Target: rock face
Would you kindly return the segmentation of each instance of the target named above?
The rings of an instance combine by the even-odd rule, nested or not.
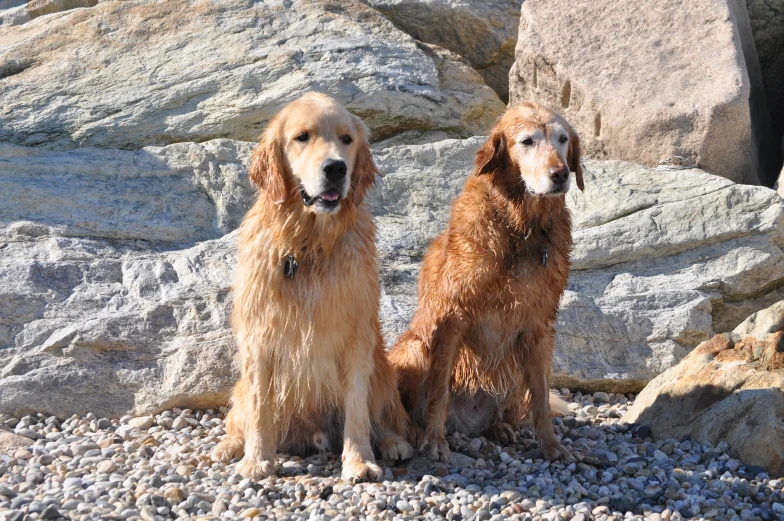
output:
[[[509,71],[514,59],[514,50],[517,39],[518,24],[522,0],[362,0],[367,4],[379,10],[398,27],[418,40],[446,48],[464,57],[482,76],[489,86],[493,88],[504,102],[508,101],[509,85]]]
[[[139,151],[109,150],[86,148],[63,152],[57,152],[0,143],[0,190],[3,194],[3,203],[0,207],[0,228],[5,234],[70,236],[126,241],[142,240],[152,243],[187,244],[219,237],[235,229],[252,201],[252,190],[247,178],[248,158],[256,144],[229,140],[216,140],[204,144],[184,143],[162,147],[149,147]]]
[[[217,140],[201,144],[183,143],[134,151],[91,149],[51,151],[4,144],[0,152],[0,188],[5,195],[0,218],[0,412],[94,413],[105,416],[148,413],[168,406],[203,407],[223,405],[235,376],[234,349],[228,319],[237,225],[252,200],[253,190],[246,181],[248,159],[254,143]],[[617,161],[586,161],[585,192],[570,192],[567,201],[574,214],[575,244],[569,288],[561,305],[554,367],[555,383],[607,390],[637,390],[717,331],[732,329],[751,313],[784,297],[779,287],[784,277],[783,230],[784,202],[770,189],[738,185],[700,171],[653,170]],[[378,145],[373,153],[382,175],[367,199],[377,222],[382,272],[382,314],[386,338],[391,343],[407,326],[415,306],[418,269],[429,242],[448,222],[451,200],[461,191],[483,137],[415,145]]]
[[[236,239],[233,231],[251,202],[253,192],[247,181],[247,160],[254,144],[219,140],[200,145],[190,143],[133,151],[82,149],[65,152],[52,152],[7,145],[0,148],[0,183],[5,198],[0,217],[0,399],[4,412],[88,413],[115,417],[125,412],[156,410],[172,404],[194,407],[213,406],[223,402],[235,376],[232,367],[234,346],[227,320]]]
[[[366,122],[378,140],[411,129],[445,131],[456,137],[482,133],[503,110],[503,104],[475,71],[455,55],[437,47],[419,43],[396,28],[378,12],[354,0],[340,2],[331,0],[251,3],[240,0],[213,2],[131,0],[122,2],[102,2],[94,7],[47,16],[33,23],[5,28],[0,36],[0,141],[62,149],[84,146],[131,149],[184,141],[203,141],[220,137],[255,141],[267,120],[284,104],[313,89],[330,93]]]
[[[715,442],[726,441],[744,463],[762,466],[772,475],[784,475],[784,373],[784,332],[753,336],[742,336],[734,333],[718,335],[701,344],[676,366],[659,375],[640,394],[622,421],[647,425],[651,427],[653,435],[659,439],[689,436],[697,440]]]
[[[677,155],[709,172],[741,183],[773,185],[781,165],[765,102],[761,75],[747,14],[742,3],[731,0],[700,0],[686,3],[668,0],[651,4],[642,9],[636,4],[618,0],[606,2],[555,0],[527,0],[522,7],[515,63],[510,73],[510,104],[534,97],[561,112],[580,132],[588,157],[621,159],[653,167]]]
[[[115,416],[128,412],[158,410],[167,406],[210,407],[225,402],[234,376],[232,369],[233,341],[227,325],[228,299],[235,254],[234,234],[186,249],[154,252],[104,240],[48,236],[28,237],[17,235],[3,240],[0,277],[4,281],[0,294],[0,341],[3,347],[0,353],[0,401],[3,411],[21,414],[38,411],[65,416],[75,413]]]

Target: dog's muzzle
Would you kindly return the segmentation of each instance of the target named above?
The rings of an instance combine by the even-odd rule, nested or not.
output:
[[[340,193],[337,189],[333,188],[328,189],[316,196],[309,195],[304,188],[300,186],[300,190],[304,205],[307,207],[311,207],[315,204],[326,209],[334,209],[339,205],[341,197]]]

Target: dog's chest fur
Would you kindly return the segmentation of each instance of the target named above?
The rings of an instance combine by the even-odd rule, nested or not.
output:
[[[471,337],[476,349],[490,357],[495,357],[505,346],[510,348],[519,332],[538,324],[548,323],[554,319],[565,284],[568,271],[568,248],[563,247],[563,241],[551,241],[549,232],[541,231],[532,233],[527,238],[515,237],[508,241],[509,246],[504,249],[502,259],[488,258],[488,262],[499,264],[486,304],[479,313]]]
[[[241,284],[237,284],[235,290],[235,324],[243,324],[247,330],[237,332],[250,336],[256,349],[252,356],[260,357],[264,366],[271,372],[277,403],[287,409],[316,410],[327,404],[340,405],[348,361],[357,356],[354,349],[373,350],[361,333],[371,325],[377,313],[379,293],[372,223],[359,221],[355,227],[350,228],[327,252],[320,250],[295,249],[274,242],[272,233],[262,233],[240,253]],[[293,275],[286,270],[289,255],[296,260],[297,268]]]
[[[473,323],[457,360],[458,372],[467,377],[458,379],[470,388],[464,389],[472,392],[481,389],[501,395],[520,385],[521,370],[527,356],[527,350],[536,348],[531,338],[540,338],[555,320],[561,296],[565,288],[568,275],[571,238],[569,216],[565,213],[562,219],[556,219],[547,229],[537,228],[526,234],[503,231],[484,257],[485,270],[493,274],[485,289],[481,304],[473,306]]]

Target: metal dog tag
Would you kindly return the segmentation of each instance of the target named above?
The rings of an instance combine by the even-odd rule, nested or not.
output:
[[[288,278],[293,278],[295,274],[298,267],[298,264],[293,254],[290,254],[284,263],[284,275]]]
[[[543,249],[542,254],[542,265],[546,267],[548,266],[549,256],[549,247],[545,246]]]

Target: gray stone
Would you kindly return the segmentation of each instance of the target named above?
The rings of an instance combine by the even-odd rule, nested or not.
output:
[[[641,5],[623,0],[596,2],[589,0],[527,0],[522,7],[515,62],[510,73],[510,105],[532,97],[562,112],[580,133],[588,157],[620,159],[649,166],[684,161],[706,171],[741,183],[773,185],[782,165],[766,105],[763,84],[745,3],[733,0],[664,1]]]
[[[374,10],[355,0],[306,0],[263,2],[233,0],[195,5],[186,0],[131,0],[123,2],[102,2],[89,9],[78,9],[19,26],[6,27],[0,35],[0,141],[62,149],[84,146],[131,149],[187,141],[202,141],[222,137],[255,141],[267,121],[286,103],[312,89],[330,93],[368,124],[377,140],[411,129],[440,130],[464,137],[483,132],[503,110],[504,104],[467,63],[443,49],[415,41]]]
[[[416,306],[417,279],[422,258],[431,240],[444,229],[449,219],[451,202],[461,191],[466,178],[471,173],[475,153],[485,138],[476,137],[465,140],[448,140],[422,145],[381,147],[374,149],[374,159],[380,171],[380,177],[370,194],[369,205],[378,226],[377,241],[382,264],[382,310],[381,315],[387,342],[391,345],[397,336],[405,330]]]
[[[517,37],[520,10],[523,0],[362,0],[367,4],[379,10],[399,28],[416,39],[446,48],[465,58],[482,76],[488,85],[494,89],[503,101],[508,101],[509,81],[509,71],[514,59],[514,50]]]
[[[758,335],[780,331],[784,330],[784,301],[780,301],[769,307],[752,314],[732,331],[734,333],[744,335]]]
[[[13,236],[55,235],[129,241],[137,240],[184,244],[219,237],[235,229],[252,201],[253,191],[247,179],[248,159],[256,144],[227,140],[216,140],[204,144],[182,143],[161,148],[151,147],[136,151],[85,148],[64,152],[55,152],[0,143],[0,191],[3,195],[3,203],[0,207],[0,226],[4,235]]]
[[[585,193],[571,192],[566,196],[573,213],[575,247],[569,284],[558,319],[554,370],[561,387],[585,382],[604,391],[638,390],[644,383],[682,359],[695,346],[718,331],[731,331],[751,313],[782,299],[780,287],[784,276],[784,255],[781,250],[784,203],[772,189],[742,185],[696,170],[654,170],[618,161],[586,162]]]
[[[218,240],[204,241],[191,248],[158,252],[108,243],[104,240],[52,236],[6,243],[0,263],[2,318],[3,343],[9,348],[1,351],[0,402],[4,411],[41,411],[116,416],[125,412],[139,413],[159,410],[169,403],[195,408],[214,406],[224,401],[234,376],[232,369],[233,342],[227,325],[228,302],[234,254],[235,233]]]

